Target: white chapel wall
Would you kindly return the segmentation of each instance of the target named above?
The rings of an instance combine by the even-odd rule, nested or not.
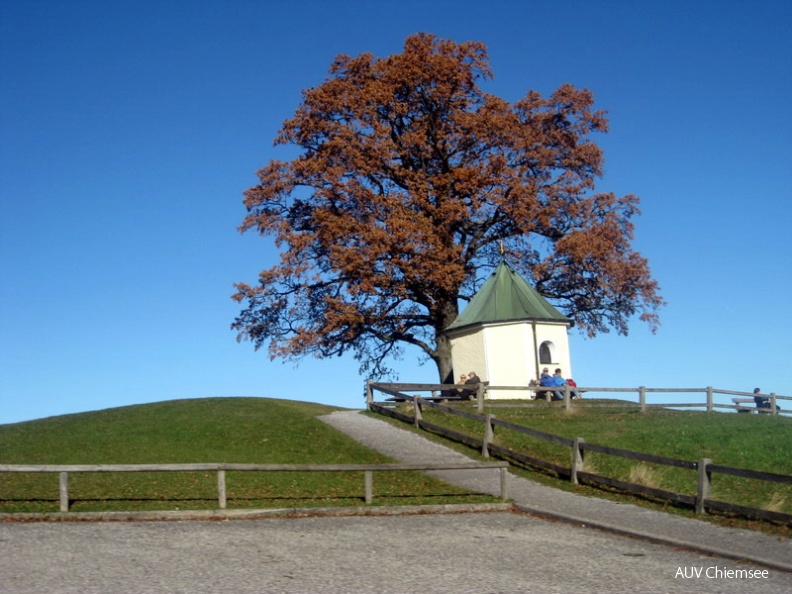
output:
[[[565,378],[573,377],[568,335],[568,327],[564,324],[519,322],[515,323],[488,324],[470,329],[451,338],[452,360],[455,382],[461,374],[475,371],[483,381],[487,381],[492,386],[527,386],[532,379],[537,379],[542,367],[549,367],[551,375],[556,367],[560,367]],[[494,399],[510,399],[531,397],[529,391],[499,390],[488,389],[487,397]],[[550,345],[551,360],[547,363],[540,363],[536,349],[544,342]],[[536,340],[534,340],[534,327],[536,331]]]
[[[485,340],[485,350],[489,375],[487,379],[491,386],[527,386],[530,378],[528,374],[529,370],[526,364],[526,352],[532,351],[532,332],[526,333],[526,324],[502,324],[486,326],[483,332]],[[526,397],[527,393],[513,391],[488,389],[488,397],[494,399],[505,399],[519,397]]]
[[[452,359],[452,365],[454,373],[454,382],[458,381],[460,375],[463,374],[467,375],[470,371],[475,371],[483,381],[488,381],[489,373],[487,368],[484,341],[484,335],[480,328],[451,337]]]

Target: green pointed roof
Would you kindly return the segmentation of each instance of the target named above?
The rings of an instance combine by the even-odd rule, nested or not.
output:
[[[572,325],[572,321],[557,310],[505,262],[502,262],[472,299],[464,310],[447,329],[454,330],[473,325],[497,322],[520,321],[546,321]]]

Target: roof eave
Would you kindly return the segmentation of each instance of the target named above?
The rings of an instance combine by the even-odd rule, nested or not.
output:
[[[547,318],[514,318],[516,319],[493,320],[473,322],[457,326],[450,326],[445,330],[451,333],[467,329],[498,325],[521,323],[539,323],[559,325],[563,325],[569,328],[574,327],[574,322],[569,319]]]

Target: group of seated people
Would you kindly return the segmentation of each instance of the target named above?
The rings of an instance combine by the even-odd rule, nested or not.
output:
[[[469,400],[477,394],[478,386],[481,381],[475,371],[471,371],[468,375],[462,374],[459,379],[458,385],[469,386],[468,388],[456,388],[448,390],[444,390],[440,393],[442,398],[459,398],[463,400]]]
[[[542,371],[539,382],[539,387],[558,388],[567,385],[571,387],[576,387],[576,383],[571,379],[563,379],[561,368],[556,368],[553,375],[549,375],[549,370],[546,366]],[[564,395],[564,391],[556,389],[547,391],[552,392],[551,397],[552,400],[562,400]],[[570,398],[575,399],[580,397],[577,391],[570,391]],[[546,392],[537,390],[537,397]]]
[[[536,389],[540,387],[555,388],[559,388],[567,385],[571,387],[576,387],[576,383],[571,379],[564,379],[560,368],[556,369],[553,375],[549,375],[549,370],[546,366],[543,370],[538,385],[535,379],[528,385],[536,390],[537,397],[541,395],[545,392],[551,392],[551,400],[563,400],[564,391],[559,389],[549,390],[542,390]],[[457,388],[441,391],[441,398],[459,398],[466,401],[476,395],[477,391],[477,387],[481,380],[475,372],[471,371],[468,375],[462,374],[459,379],[458,384],[464,387]],[[581,397],[577,391],[570,391],[570,398],[575,399]]]

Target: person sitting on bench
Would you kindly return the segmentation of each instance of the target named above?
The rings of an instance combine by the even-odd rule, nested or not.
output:
[[[761,388],[755,388],[753,392],[753,396],[755,404],[757,409],[772,409],[772,402],[770,397],[761,395]],[[776,402],[776,410],[781,410],[781,409]]]
[[[555,387],[562,387],[567,385],[567,381],[563,378],[561,368],[556,368],[552,377],[552,385]],[[553,394],[555,400],[562,400],[563,398],[564,392],[560,390],[554,390]]]
[[[560,367],[556,369],[554,375],[550,376],[547,368],[544,368],[540,380],[540,385],[543,387],[549,387],[558,388],[566,385],[566,382],[562,376]],[[563,392],[557,389],[552,391],[552,400],[559,400],[563,399]]]
[[[440,395],[444,398],[460,398],[465,390],[461,388],[450,388],[452,389],[442,390]],[[466,375],[462,374],[459,379],[456,385],[463,385],[466,383],[467,377]]]
[[[469,386],[476,385],[476,386],[481,383],[480,379],[475,372],[476,371],[471,371],[468,375],[467,379],[464,383]],[[477,395],[477,390],[464,389],[460,391],[460,395],[463,400],[469,400],[473,396]]]

